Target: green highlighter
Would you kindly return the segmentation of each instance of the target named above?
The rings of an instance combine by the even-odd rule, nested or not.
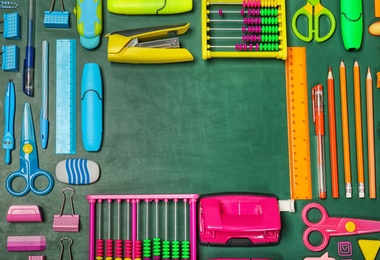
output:
[[[349,51],[355,51],[359,49],[361,45],[363,33],[363,28],[362,5],[362,0],[341,0],[340,4],[341,10],[341,28],[343,41],[345,49]]]

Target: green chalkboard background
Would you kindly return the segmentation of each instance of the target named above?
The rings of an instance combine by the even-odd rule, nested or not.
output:
[[[87,186],[71,186],[77,191],[74,200],[75,212],[81,216],[81,229],[79,233],[57,233],[52,230],[53,215],[59,213],[62,196],[60,190],[67,186],[57,181],[52,192],[42,198],[31,193],[21,198],[11,196],[4,187],[0,189],[0,205],[2,214],[0,218],[0,251],[3,255],[2,259],[27,259],[28,255],[46,255],[48,259],[58,259],[60,249],[59,240],[66,236],[73,238],[73,259],[88,259],[88,224],[89,209],[86,194],[118,194],[193,193],[199,194],[241,191],[274,193],[281,199],[290,199],[289,181],[284,61],[273,59],[223,59],[201,60],[201,0],[195,0],[193,11],[184,14],[168,16],[127,16],[110,14],[103,1],[103,35],[114,31],[149,26],[191,22],[190,30],[180,38],[183,47],[187,48],[194,56],[193,62],[179,64],[145,65],[115,64],[107,61],[107,38],[102,37],[100,45],[96,50],[86,50],[80,45],[73,11],[75,1],[65,1],[65,7],[70,13],[71,29],[45,29],[43,23],[43,12],[50,9],[50,0],[37,2],[35,43],[36,51],[36,88],[34,97],[28,97],[22,93],[22,67],[25,51],[27,15],[27,1],[20,1],[17,11],[21,15],[22,29],[21,40],[1,40],[2,45],[17,44],[20,48],[20,72],[0,72],[0,84],[4,89],[9,78],[13,79],[16,87],[17,97],[15,129],[16,148],[12,153],[12,163],[6,166],[2,159],[0,165],[0,182],[4,183],[8,174],[19,168],[18,160],[22,109],[24,102],[31,103],[37,135],[39,131],[39,118],[41,99],[41,46],[43,40],[48,40],[50,45],[50,137],[47,150],[43,150],[38,138],[39,165],[54,175],[56,165],[59,161],[71,158],[85,158],[96,161],[101,166],[101,178],[94,184]],[[344,49],[341,37],[339,13],[339,1],[322,1],[333,12],[337,21],[336,31],[328,41],[321,43],[305,43],[295,38],[289,25],[293,14],[307,1],[294,0],[286,2],[288,46],[307,46],[308,93],[316,83],[326,84],[327,66],[332,66],[336,82],[336,102],[340,188],[340,199],[332,199],[330,181],[328,177],[328,200],[320,201],[317,197],[315,172],[316,142],[310,113],[310,138],[313,174],[313,200],[321,202],[332,216],[379,219],[379,199],[363,199],[358,198],[356,180],[355,132],[352,76],[352,68],[355,58],[359,61],[361,68],[364,157],[367,178],[367,143],[365,110],[365,72],[370,65],[373,76],[379,70],[380,38],[369,35],[366,28],[375,21],[373,1],[363,1],[364,29],[362,48],[356,52],[348,52]],[[85,63],[94,62],[100,64],[104,88],[104,136],[100,152],[90,153],[85,151],[81,141],[81,122],[80,97],[77,95],[77,153],[73,155],[55,155],[55,43],[56,39],[77,39],[77,88],[79,93],[83,67]],[[363,259],[357,242],[359,238],[380,240],[380,234],[370,234],[359,236],[332,238],[325,251],[317,253],[307,250],[302,243],[302,234],[305,227],[300,216],[301,210],[309,201],[296,201],[296,213],[282,213],[281,243],[277,246],[249,248],[198,247],[198,260],[219,257],[232,257],[284,259],[302,259],[308,256],[320,256],[326,251],[336,259]],[[351,146],[351,166],[353,170],[353,199],[345,199],[344,194],[339,82],[339,65],[341,58],[346,62]],[[47,235],[47,250],[41,253],[35,252],[9,253],[6,249],[6,237],[12,235]],[[6,214],[10,205],[35,204],[41,206],[45,222],[35,224],[25,223],[6,223]],[[374,86],[375,143],[377,154],[379,150],[380,93]],[[353,257],[339,257],[337,242],[348,241],[352,243]],[[326,175],[330,176],[328,142],[326,136]],[[15,10],[1,10],[1,13],[9,13]],[[327,26],[326,20],[321,20],[322,25]],[[0,149],[0,156],[4,157],[4,151]],[[58,2],[55,10],[60,10]],[[3,94],[0,100],[2,108]]]

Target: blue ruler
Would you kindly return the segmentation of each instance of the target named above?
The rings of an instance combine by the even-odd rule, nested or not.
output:
[[[57,39],[56,42],[56,154],[76,154],[76,39]]]

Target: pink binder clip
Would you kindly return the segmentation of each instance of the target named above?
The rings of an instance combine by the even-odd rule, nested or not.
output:
[[[58,215],[54,215],[53,228],[54,231],[59,232],[79,232],[79,227],[80,217],[79,215],[75,215],[74,210],[73,201],[73,197],[75,194],[75,190],[69,187],[67,187],[62,189],[63,199],[60,214]],[[65,191],[68,190],[72,192],[70,196],[71,211],[72,211],[71,215],[63,215],[66,200]]]

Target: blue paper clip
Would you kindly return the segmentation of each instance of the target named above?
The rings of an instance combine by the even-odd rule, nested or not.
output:
[[[3,35],[5,39],[20,39],[20,17],[18,13],[11,13],[7,14],[3,14],[3,21],[2,21],[4,24]]]
[[[60,0],[61,7],[62,11],[53,11],[55,3],[55,0],[53,0],[51,6],[50,11],[45,11],[44,14],[44,24],[45,28],[69,28],[70,26],[69,22],[70,22],[69,16],[69,12],[65,11],[63,3],[63,0]]]
[[[19,48],[15,45],[10,45],[8,46],[2,46],[2,68],[4,71],[8,71],[17,72],[19,67]]]

